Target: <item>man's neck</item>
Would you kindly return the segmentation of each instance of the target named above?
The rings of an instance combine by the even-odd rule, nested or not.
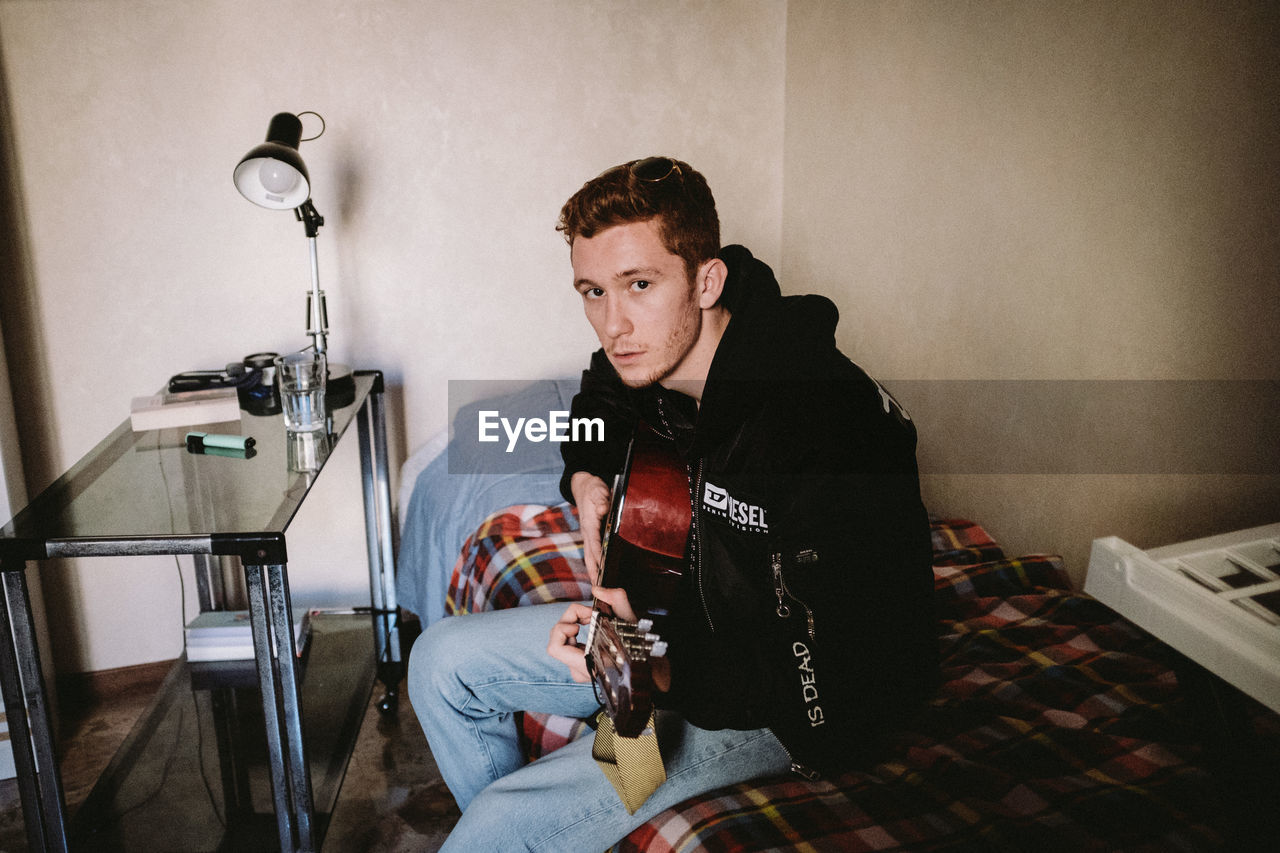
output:
[[[660,381],[662,387],[687,395],[700,405],[707,378],[718,347],[731,318],[730,313],[720,305],[704,311],[702,317],[702,327],[695,345],[672,374]]]
[[[691,398],[700,406],[702,395],[705,385],[705,379],[668,379],[658,383],[665,389],[683,394]]]

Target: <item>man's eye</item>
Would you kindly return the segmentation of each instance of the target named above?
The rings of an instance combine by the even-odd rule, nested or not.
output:
[[[632,287],[638,290],[645,290],[650,286],[650,282],[644,280],[641,280],[633,282]]]
[[[587,299],[596,299],[603,295],[603,290],[600,288],[588,288],[581,291],[584,298]]]

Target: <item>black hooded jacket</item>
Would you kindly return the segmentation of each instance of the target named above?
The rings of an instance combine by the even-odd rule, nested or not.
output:
[[[572,417],[604,418],[605,442],[565,443],[562,492],[572,501],[568,482],[575,471],[588,471],[610,483],[621,467],[637,419],[673,438],[689,469],[694,518],[682,595],[662,631],[669,643],[672,689],[658,700],[702,729],[771,727],[798,764],[831,774],[872,758],[886,729],[929,694],[937,678],[937,658],[928,521],[919,495],[914,425],[892,396],[837,350],[834,335],[839,312],[822,296],[783,296],[770,268],[739,245],[721,251],[729,273],[721,300],[732,315],[710,367],[700,409],[691,398],[663,388],[626,389],[602,350],[596,352],[572,406]]]

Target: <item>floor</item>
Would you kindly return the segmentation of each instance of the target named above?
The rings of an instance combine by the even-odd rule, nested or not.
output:
[[[368,708],[323,848],[327,851],[386,851],[400,853],[437,850],[458,818],[457,806],[440,778],[402,682],[398,715],[385,717],[374,705],[382,693],[379,686]],[[149,701],[154,687],[143,684],[115,695],[72,716],[64,714],[59,720],[63,738],[62,776],[69,811],[73,811],[88,794],[101,769],[105,767]],[[28,850],[16,781],[0,780],[0,853]]]
[[[400,853],[437,850],[461,814],[439,774],[402,682],[400,693],[400,710],[396,716],[385,716],[371,703],[366,715],[324,846],[325,851],[386,851]],[[375,701],[381,693],[375,689]]]

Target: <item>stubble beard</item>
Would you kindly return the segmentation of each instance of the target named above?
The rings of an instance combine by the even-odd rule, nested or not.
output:
[[[644,388],[661,382],[671,376],[693,349],[698,339],[699,327],[701,313],[695,304],[691,310],[684,313],[682,323],[671,332],[661,349],[664,358],[663,362],[653,369],[650,374],[641,379],[630,379],[623,377],[620,370],[619,375],[625,385],[635,389]]]

